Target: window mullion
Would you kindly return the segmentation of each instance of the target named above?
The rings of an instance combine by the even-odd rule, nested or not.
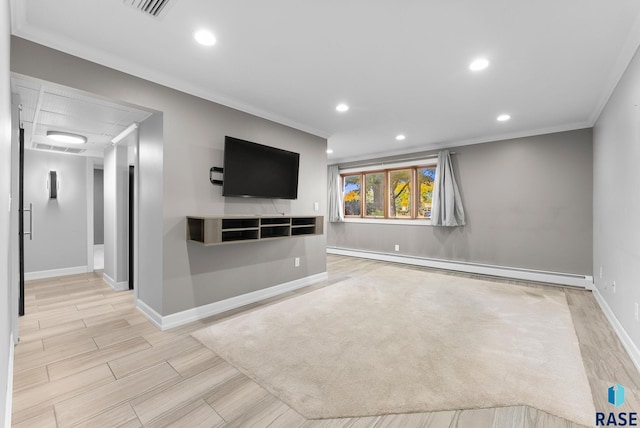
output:
[[[418,205],[420,198],[420,191],[418,175],[418,167],[413,167],[413,173],[414,183],[413,188],[414,196],[412,202],[413,215],[412,219],[416,219],[418,215]]]
[[[366,194],[367,190],[366,186],[365,173],[363,172],[360,177],[361,187],[361,195],[360,200],[361,204],[360,215],[361,219],[366,217]]]
[[[389,177],[388,170],[385,170],[384,173],[384,218],[387,219],[389,218]]]

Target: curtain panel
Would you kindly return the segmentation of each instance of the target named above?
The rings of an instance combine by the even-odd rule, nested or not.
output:
[[[344,221],[344,213],[342,201],[343,201],[340,175],[340,171],[338,165],[330,165],[328,168],[328,204],[329,222],[340,222]]]
[[[465,225],[465,214],[457,183],[456,183],[451,160],[451,156],[448,150],[439,151],[438,158],[438,162],[436,170],[433,195],[431,224],[434,226],[461,226]]]

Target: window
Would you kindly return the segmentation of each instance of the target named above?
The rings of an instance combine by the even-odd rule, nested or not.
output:
[[[374,173],[369,173],[365,174],[365,216],[370,217],[379,217],[384,218],[385,214],[385,202],[384,183],[385,177],[384,172],[378,172]]]
[[[344,210],[345,216],[361,216],[361,181],[362,177],[359,173],[358,175],[343,176],[344,190]]]
[[[417,214],[419,218],[431,218],[431,212],[435,173],[435,167],[426,167],[422,168],[418,168],[417,171],[419,191],[419,200],[417,210]]]
[[[428,161],[422,161],[420,164],[400,167],[386,170],[373,169],[369,170],[365,169],[341,175],[343,182],[345,217],[356,218],[401,219],[430,219],[432,199],[436,166]]]
[[[388,175],[389,179],[389,193],[390,207],[388,217],[393,218],[413,218],[411,201],[413,170],[409,169],[399,170],[389,171]]]

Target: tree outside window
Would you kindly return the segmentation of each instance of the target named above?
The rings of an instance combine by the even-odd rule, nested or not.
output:
[[[385,176],[384,172],[377,172],[375,173],[371,173],[365,174],[365,196],[366,210],[365,215],[368,217],[384,217],[384,186]]]
[[[404,218],[412,218],[411,195],[412,170],[408,169],[402,170],[389,171],[390,210],[389,213],[389,217]]]
[[[428,161],[416,161],[416,165],[395,169],[382,170],[374,169],[342,175],[344,196],[343,200],[345,216],[352,217],[368,218],[425,220],[431,218],[431,209],[436,166]]]
[[[432,200],[435,176],[435,167],[424,167],[417,169],[417,175],[418,179],[420,196],[417,214],[419,218],[431,218],[431,214]]]
[[[345,216],[361,216],[361,175],[354,175],[344,176],[344,210]]]

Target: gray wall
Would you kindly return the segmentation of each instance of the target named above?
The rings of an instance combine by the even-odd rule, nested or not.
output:
[[[637,52],[596,123],[594,130],[594,257],[595,285],[635,344],[640,347],[640,323],[635,320],[635,304],[640,302],[640,288],[637,283],[640,278],[640,178],[640,78],[640,56]],[[616,281],[616,293],[610,286]]]
[[[459,228],[444,228],[428,226],[334,223],[328,227],[328,246],[336,247],[495,265],[588,275],[592,273],[592,133],[590,129],[579,130],[454,148],[453,162],[467,217],[467,225]],[[400,244],[400,253],[394,252],[394,244]]]
[[[67,268],[87,267],[87,158],[83,157],[33,150],[25,150],[24,165],[24,205],[33,204],[33,240],[25,239],[25,273],[29,273]],[[60,185],[57,199],[49,199],[47,184],[49,170],[56,170]],[[29,215],[25,213],[25,222],[28,222]],[[25,224],[25,230],[30,227]]]
[[[104,274],[114,281],[114,285],[128,281],[128,184],[129,179],[128,166],[128,148],[121,144],[106,149],[104,159],[104,237],[104,252],[105,256],[104,265]]]
[[[157,284],[163,284],[163,235],[158,234],[157,230],[163,230],[163,217],[156,214],[162,213],[163,207],[163,113],[155,113],[140,124],[138,131],[139,158],[135,183],[138,199],[138,228],[135,232],[137,237],[138,247],[138,267],[135,284],[138,294],[138,298],[160,313],[163,306],[163,287],[158,287]]]
[[[10,415],[5,414],[7,399],[11,391],[8,391],[8,375],[10,350],[13,345],[10,338],[11,334],[11,316],[15,305],[10,278],[11,274],[9,267],[11,263],[10,246],[10,207],[7,195],[11,195],[11,106],[10,77],[8,68],[10,45],[9,41],[10,33],[10,25],[9,2],[5,1],[0,4],[0,161],[0,212],[0,423],[3,424],[10,419]]]
[[[94,236],[93,241],[94,245],[99,245],[104,244],[104,173],[103,169],[94,169],[94,210]]]
[[[156,84],[17,38],[12,38],[11,67],[16,72],[84,90],[158,111],[163,113],[162,151],[158,141],[146,152],[140,147],[140,175],[146,175],[141,169],[146,168],[151,179],[146,190],[141,178],[140,194],[162,192],[162,211],[149,209],[150,219],[143,216],[144,207],[140,206],[140,223],[148,222],[150,228],[156,224],[158,215],[162,216],[162,230],[148,230],[149,236],[141,235],[141,243],[146,239],[155,240],[161,238],[162,260],[156,260],[154,251],[144,252],[141,244],[139,256],[141,261],[146,258],[146,264],[162,270],[162,283],[149,284],[146,291],[140,277],[139,297],[162,316],[326,271],[325,236],[301,237],[289,240],[239,244],[205,248],[186,243],[186,215],[275,214],[271,200],[251,200],[223,198],[219,187],[213,187],[208,180],[209,167],[221,164],[224,136],[229,135],[301,153],[299,197],[296,201],[276,201],[277,208],[289,214],[318,214],[312,210],[314,202],[320,202],[320,213],[326,212],[326,140]],[[157,301],[144,300],[150,295],[161,295],[162,307],[157,307]],[[293,257],[301,257],[301,267],[294,268]]]
[[[115,281],[115,221],[116,212],[115,208],[116,192],[116,153],[114,147],[109,147],[105,150],[103,163],[104,195],[104,210],[103,214],[105,234],[104,235],[104,265],[103,274]]]

